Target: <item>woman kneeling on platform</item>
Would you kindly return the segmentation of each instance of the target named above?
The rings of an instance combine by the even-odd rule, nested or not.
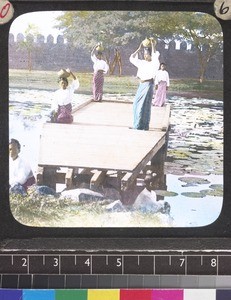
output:
[[[51,118],[51,122],[64,123],[72,123],[73,121],[72,110],[72,105],[74,93],[79,87],[79,81],[75,75],[68,69],[66,70],[63,69],[58,73],[59,77],[58,81],[60,88],[54,94],[54,96],[52,102],[52,107],[51,105],[52,111],[50,117]],[[68,77],[71,75],[73,79],[72,83],[68,86],[68,81],[67,77]]]

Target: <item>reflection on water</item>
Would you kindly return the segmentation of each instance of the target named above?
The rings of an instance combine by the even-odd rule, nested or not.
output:
[[[172,97],[169,101],[171,104],[171,129],[169,139],[167,158],[165,165],[166,183],[166,191],[162,186],[156,193],[170,203],[171,207],[171,215],[174,219],[175,226],[201,226],[206,225],[216,220],[221,210],[223,197],[222,198],[223,186],[223,103],[220,101],[204,99],[189,99],[181,97]],[[51,92],[47,91],[26,90],[20,89],[10,89],[10,105],[9,109],[10,119],[10,136],[19,140],[23,146],[21,153],[29,159],[33,169],[36,171],[38,155],[39,135],[42,124],[46,121],[50,106]],[[88,99],[88,96],[82,95],[76,95],[76,104]]]

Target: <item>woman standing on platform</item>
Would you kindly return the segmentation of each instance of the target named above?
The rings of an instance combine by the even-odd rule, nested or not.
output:
[[[154,41],[151,37],[149,40],[151,47],[144,47],[144,55],[144,59],[139,59],[138,54],[142,47],[142,45],[144,46],[144,41],[140,44],[138,48],[130,57],[130,62],[138,68],[137,77],[141,80],[134,100],[133,107],[133,118],[134,116],[133,125],[133,129],[145,130],[149,130],[149,126],[151,115],[151,107],[153,95],[154,85],[154,79],[158,70],[159,66],[159,57],[160,53],[155,49]]]
[[[161,63],[160,66],[160,68],[157,73],[155,80],[155,91],[156,89],[155,96],[153,101],[153,105],[161,107],[162,106],[166,103],[166,95],[168,88],[170,84],[169,78],[169,74],[166,70],[166,65],[165,63]]]
[[[104,74],[106,74],[108,72],[109,68],[108,64],[106,62],[103,58],[103,53],[102,55],[103,48],[102,50],[102,45],[98,44],[93,48],[93,49],[91,53],[91,59],[93,63],[93,68],[94,72],[93,77],[93,100],[96,101],[102,101],[103,93],[104,78]],[[96,51],[96,55],[95,53]]]

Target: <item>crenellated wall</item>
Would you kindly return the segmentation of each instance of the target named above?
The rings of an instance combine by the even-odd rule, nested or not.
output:
[[[48,35],[46,39],[43,35],[38,35],[36,39],[32,36],[27,36],[27,40],[31,43],[32,70],[58,70],[61,68],[70,68],[76,72],[92,72],[92,63],[90,57],[90,52],[78,47],[75,48],[69,44],[64,42],[63,36],[59,35],[56,42],[52,35]],[[166,63],[171,78],[198,78],[198,74],[199,66],[197,53],[193,46],[189,50],[187,44],[183,41],[178,48],[173,40],[167,47],[162,43],[157,43],[157,49],[160,53],[160,61]],[[26,39],[20,32],[16,37],[12,34],[9,35],[9,67],[12,69],[28,69],[28,53],[26,49],[21,47],[20,44]],[[137,45],[131,44],[119,48],[122,60],[122,75],[136,75],[136,69],[129,61],[130,54],[136,50]],[[210,61],[206,74],[206,79],[223,80],[223,57],[222,53],[220,55]],[[114,53],[113,47],[111,50],[111,59],[113,59]],[[118,73],[117,68],[114,74]]]

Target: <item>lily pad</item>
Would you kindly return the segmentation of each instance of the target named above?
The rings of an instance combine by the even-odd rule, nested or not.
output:
[[[176,193],[171,191],[159,190],[155,190],[156,194],[160,196],[169,197],[173,197],[179,195]]]
[[[213,184],[208,187],[215,190],[222,190],[223,192],[223,185],[221,184]]]
[[[186,197],[195,198],[201,198],[205,197],[205,195],[199,192],[200,193],[194,192],[185,192],[180,194]]]
[[[188,159],[186,158],[190,157],[190,153],[188,153],[178,150],[170,150],[168,154],[168,156],[173,156],[177,159]]]
[[[210,183],[207,179],[195,177],[180,177],[179,180],[188,184],[194,184],[192,185],[199,184],[208,184]]]
[[[216,190],[212,190],[209,189],[205,190],[201,190],[200,193],[206,196],[222,197],[223,195],[223,191],[218,189]]]

